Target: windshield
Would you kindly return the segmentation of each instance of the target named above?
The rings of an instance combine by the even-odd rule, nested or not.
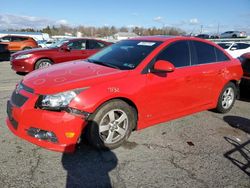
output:
[[[218,43],[218,45],[224,49],[228,49],[232,44],[233,43]]]
[[[65,43],[70,41],[66,39],[62,39],[57,41],[51,45],[50,46],[49,48],[57,48],[63,45]]]
[[[92,56],[88,59],[88,61],[94,63],[119,69],[126,70],[133,69],[140,64],[143,59],[158,46],[163,42],[155,41],[149,41],[129,40],[125,40],[120,42],[119,42],[108,47]]]

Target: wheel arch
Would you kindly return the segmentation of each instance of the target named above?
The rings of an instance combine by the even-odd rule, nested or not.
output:
[[[109,99],[103,102],[96,107],[93,113],[94,113],[98,110],[104,105],[109,102],[115,100],[120,100],[125,102],[130,106],[132,107],[133,111],[133,112],[135,115],[136,120],[136,124],[134,128],[133,126],[133,130],[136,130],[138,125],[138,117],[139,113],[137,105],[130,99],[125,97],[112,97],[114,98],[109,98]]]
[[[32,49],[34,47],[29,46],[25,46],[21,48],[23,49],[22,50],[28,49]]]
[[[35,60],[35,62],[33,66],[34,71],[35,69],[36,64],[39,60],[44,59],[49,59],[52,63],[53,65],[54,63],[54,62],[52,58],[46,57],[39,57],[39,58]]]

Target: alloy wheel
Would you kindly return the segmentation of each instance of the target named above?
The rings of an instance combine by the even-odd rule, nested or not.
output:
[[[225,110],[226,109],[230,108],[233,103],[234,99],[234,92],[233,88],[229,87],[224,91],[224,92],[222,96],[222,106]]]
[[[128,118],[127,114],[123,111],[119,109],[113,109],[115,110],[110,110],[109,112],[105,114],[100,122],[99,127],[99,134],[100,138],[105,142],[103,143],[111,144],[116,143],[123,139],[128,129]]]

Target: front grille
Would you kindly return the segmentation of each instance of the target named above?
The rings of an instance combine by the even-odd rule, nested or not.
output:
[[[21,107],[28,99],[28,98],[18,93],[17,94],[15,90],[12,94],[11,99],[12,103],[18,107]]]

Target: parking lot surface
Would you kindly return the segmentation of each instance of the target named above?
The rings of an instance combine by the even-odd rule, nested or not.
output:
[[[79,147],[77,151],[73,154],[63,154],[47,150],[34,145],[13,135],[8,129],[5,123],[6,113],[6,103],[14,88],[16,83],[22,79],[23,75],[17,75],[10,67],[9,62],[0,62],[0,183],[0,188],[11,187],[112,187],[118,188],[129,187],[133,188],[138,187],[181,187],[202,187],[250,188],[250,94],[244,93],[245,97],[241,100],[237,100],[233,109],[227,114],[220,114],[210,111],[206,111],[165,123],[160,124],[140,131],[133,132],[128,141],[121,147],[112,151],[97,151],[84,142]]]

